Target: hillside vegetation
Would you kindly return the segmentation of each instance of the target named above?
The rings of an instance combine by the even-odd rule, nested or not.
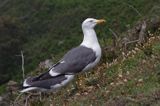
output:
[[[160,41],[159,37],[160,35],[159,30],[156,24],[160,24],[154,20],[159,20],[160,14],[160,0],[123,0],[119,1],[115,0],[28,0],[24,1],[20,0],[6,0],[4,1],[0,0],[0,77],[3,79],[0,79],[0,93],[4,92],[6,88],[5,84],[10,80],[14,80],[21,84],[22,80],[21,61],[20,53],[23,51],[25,59],[24,67],[26,76],[31,75],[36,75],[45,71],[37,68],[40,62],[44,61],[47,59],[52,59],[55,64],[69,49],[78,45],[82,41],[83,35],[81,29],[81,24],[83,20],[89,17],[106,19],[107,23],[104,25],[96,27],[96,31],[102,48],[103,48],[103,56],[99,65],[92,72],[87,74],[88,78],[83,74],[74,80],[78,85],[78,89],[73,89],[74,81],[68,87],[64,88],[59,92],[52,95],[42,95],[41,99],[29,94],[30,95],[24,95],[20,98],[18,98],[19,102],[15,99],[19,93],[17,92],[11,96],[10,95],[11,104],[22,105],[23,101],[27,100],[26,98],[32,97],[34,99],[29,99],[26,103],[32,106],[63,105],[86,105],[86,106],[90,105],[101,106],[106,105],[110,106],[121,105],[159,105],[160,97],[160,81],[159,76],[160,64]],[[137,23],[141,25],[143,21],[152,23],[150,27],[148,23],[145,32],[145,41],[138,45],[135,43],[130,45],[123,50],[122,51],[123,45],[113,48],[116,45],[112,44],[116,39],[113,37],[114,33],[121,39],[126,37],[132,40],[136,40],[138,37],[137,33],[135,34],[129,32],[133,27],[137,27]],[[116,41],[122,43],[120,39]]]
[[[21,50],[24,51],[25,61],[25,72],[33,71],[37,67],[40,62],[48,58],[53,58],[55,63],[65,52],[71,48],[76,46],[80,43],[82,39],[81,22],[88,17],[103,18],[107,20],[107,24],[103,26],[95,28],[99,37],[102,47],[105,46],[105,41],[113,34],[107,29],[110,28],[117,33],[121,33],[127,30],[134,25],[136,21],[143,17],[149,17],[159,15],[159,0],[152,1],[148,0],[131,1],[125,0],[120,1],[114,0],[93,0],[95,1],[89,0],[53,0],[28,0],[24,1],[20,0],[4,0],[6,1],[1,1],[0,10],[1,29],[6,29],[1,31],[0,39],[4,39],[0,41],[1,46],[1,54],[0,52],[1,60],[0,72],[8,76],[8,72],[11,72],[9,77],[13,79],[21,79],[22,77],[18,74],[15,77],[15,73],[21,72],[21,61],[20,57],[14,55],[19,55]],[[140,13],[135,12],[136,8]],[[23,36],[18,38],[18,35]],[[12,51],[14,52],[8,52],[8,50]],[[14,44],[17,47],[13,47]],[[11,32],[8,34],[9,30]],[[7,38],[5,37],[11,35]],[[15,41],[12,40],[15,39]]]
[[[155,35],[149,38],[147,42],[142,46],[138,46],[134,47],[131,51],[129,51],[124,55],[123,53],[119,55],[119,60],[111,63],[110,64],[106,63],[102,63],[96,68],[90,72],[86,76],[83,74],[79,75],[75,80],[76,83],[73,82],[68,86],[55,93],[45,93],[40,95],[39,93],[29,93],[26,95],[22,95],[21,98],[13,102],[17,105],[22,104],[25,100],[25,104],[33,106],[49,106],[47,105],[55,106],[53,105],[60,106],[88,106],[88,105],[95,106],[152,106],[159,106],[160,104],[160,54],[160,29],[157,35],[159,36]],[[77,84],[78,88],[74,88],[75,84]],[[15,98],[18,96],[14,94]]]

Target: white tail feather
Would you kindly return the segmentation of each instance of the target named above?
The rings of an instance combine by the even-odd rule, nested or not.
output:
[[[39,89],[36,87],[30,87],[25,89],[24,89],[19,92],[23,92],[21,93],[27,92],[32,90]]]
[[[27,79],[25,79],[23,83],[23,87],[31,86],[27,83]]]

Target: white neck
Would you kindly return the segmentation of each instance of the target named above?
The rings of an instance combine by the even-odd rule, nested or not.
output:
[[[95,45],[99,45],[99,44],[96,34],[95,30],[92,28],[85,28],[87,27],[84,28],[82,27],[83,32],[84,36],[83,40],[81,44],[81,45],[91,48]]]

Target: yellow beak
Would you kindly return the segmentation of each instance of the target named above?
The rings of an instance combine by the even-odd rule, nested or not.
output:
[[[98,19],[100,20],[96,20],[97,25],[98,24],[101,24],[106,22],[106,20],[102,19]]]

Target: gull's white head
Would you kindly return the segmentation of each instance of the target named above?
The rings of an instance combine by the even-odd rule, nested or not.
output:
[[[82,26],[82,28],[93,28],[98,24],[100,24],[106,22],[104,19],[97,19],[91,18],[87,18],[87,19],[83,21]]]

